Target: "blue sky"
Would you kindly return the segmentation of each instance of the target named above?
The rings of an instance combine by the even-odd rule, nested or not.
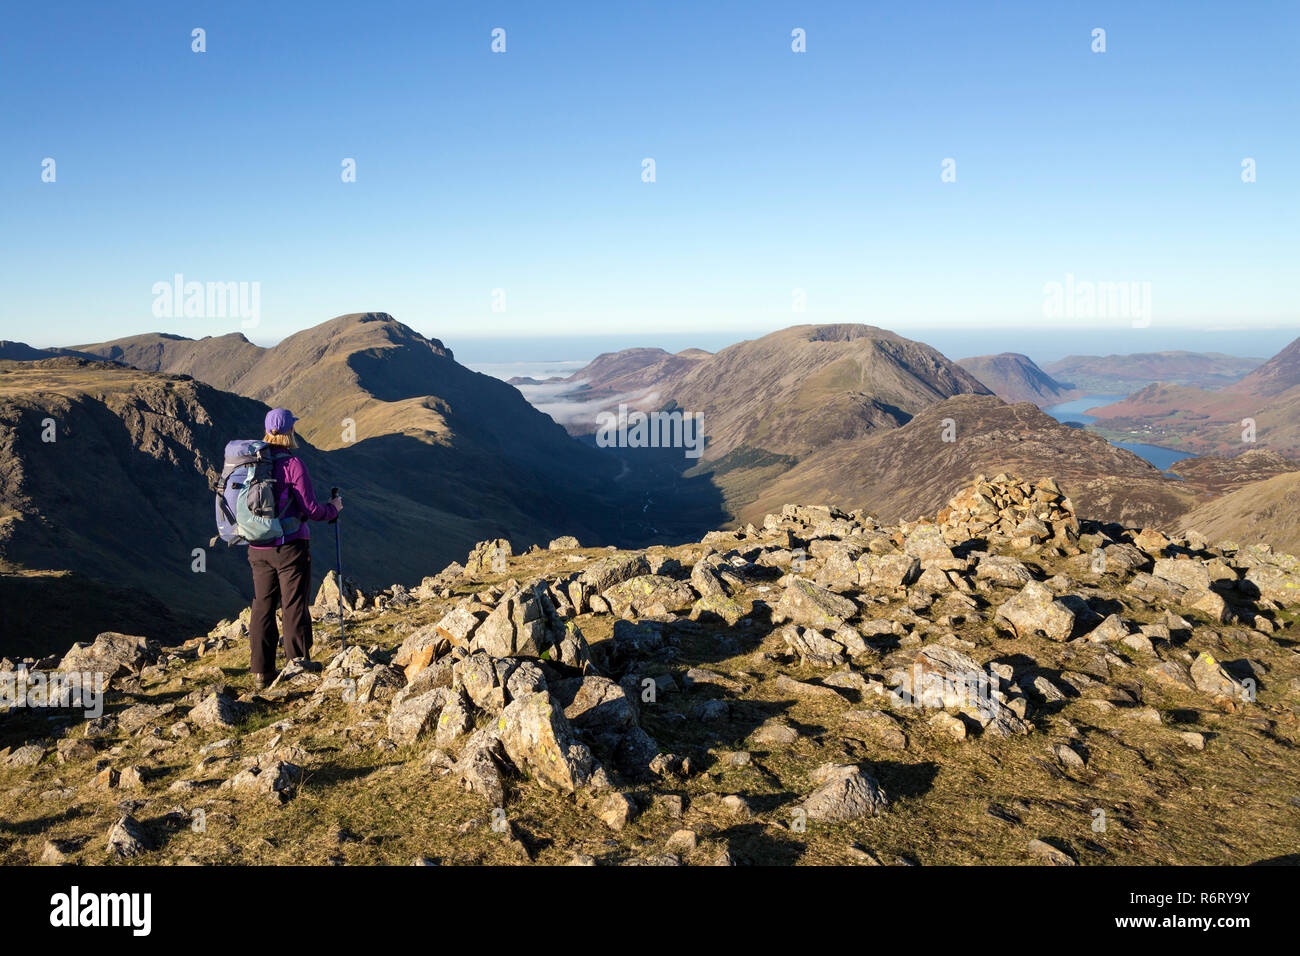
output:
[[[1300,323],[1298,56],[1300,4],[1278,3],[658,3],[52,3],[9,7],[0,37],[0,337],[41,345],[82,343],[153,330],[196,336],[240,331],[265,344],[345,311],[382,310],[450,344],[468,337],[765,331],[800,322],[861,321],[893,328],[1131,327],[1125,318],[1044,318],[1044,284],[1053,281],[1150,282],[1153,326],[1235,330]],[[235,317],[156,318],[153,285],[180,272],[188,281],[260,283],[259,325],[244,329]],[[206,29],[207,53],[191,52],[192,28]],[[1256,160],[1258,182],[1241,182],[1242,158]],[[506,29],[506,53],[491,53],[491,30]],[[356,159],[357,182],[340,182],[343,159]],[[793,28],[806,30],[807,53],[791,52]],[[956,159],[956,182],[940,182],[941,162]],[[43,158],[56,159],[56,182],[41,182]],[[1106,53],[1091,52],[1095,27],[1106,29]],[[656,182],[642,183],[643,158],[656,160]],[[793,310],[793,289],[805,289],[806,311]],[[493,311],[493,289],[505,290],[505,312]]]

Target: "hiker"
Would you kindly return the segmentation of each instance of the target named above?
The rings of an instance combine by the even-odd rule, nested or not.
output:
[[[285,658],[309,671],[320,671],[321,665],[311,661],[312,623],[309,612],[311,572],[309,521],[335,521],[343,507],[342,496],[337,494],[328,504],[318,504],[306,466],[291,452],[298,447],[294,430],[296,419],[287,409],[276,408],[266,414],[264,442],[285,452],[275,452],[272,467],[277,515],[297,518],[301,522],[293,532],[263,544],[249,544],[249,557],[255,592],[250,623],[251,666],[255,689],[263,689],[274,679],[278,637],[275,616],[277,598],[283,612]]]

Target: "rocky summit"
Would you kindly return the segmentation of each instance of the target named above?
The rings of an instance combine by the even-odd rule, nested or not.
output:
[[[886,526],[865,511],[790,504],[756,524],[707,534],[698,542],[633,551],[584,547],[570,536],[514,554],[507,540],[487,541],[417,587],[367,592],[330,574],[313,609],[320,672],[288,666],[268,689],[254,693],[248,669],[247,614],[173,645],[112,632],[48,658],[1,661],[8,708],[0,722],[0,862],[706,864],[1238,864],[1273,860],[1294,852],[1300,780],[1300,559],[1267,548],[1210,541],[1194,530],[1123,527],[1082,516],[1054,480],[979,476],[929,519]],[[63,677],[92,673],[107,680],[102,705],[47,707]]]

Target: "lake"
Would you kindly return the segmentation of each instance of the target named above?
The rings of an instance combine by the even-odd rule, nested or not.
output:
[[[1074,421],[1084,424],[1090,424],[1097,420],[1095,416],[1084,414],[1084,410],[1112,403],[1127,397],[1126,395],[1094,394],[1082,398],[1060,404],[1044,409],[1045,412],[1061,422]]]
[[[1085,410],[1118,401],[1126,397],[1125,395],[1095,394],[1043,409],[1048,414],[1062,422],[1077,422],[1087,425],[1096,421],[1096,417],[1084,414]],[[1176,462],[1197,456],[1188,453],[1153,445],[1133,442],[1113,441],[1111,444],[1131,451],[1162,471],[1167,471]]]

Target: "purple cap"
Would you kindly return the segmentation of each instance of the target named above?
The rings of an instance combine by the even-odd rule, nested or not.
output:
[[[294,423],[298,420],[288,409],[278,408],[268,412],[265,418],[265,430],[269,433],[287,433],[293,430]]]

